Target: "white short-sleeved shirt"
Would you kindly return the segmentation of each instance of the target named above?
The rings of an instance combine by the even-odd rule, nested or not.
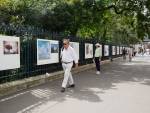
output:
[[[75,61],[73,62],[78,63],[78,58],[76,53],[74,49],[75,48],[73,48],[69,45],[70,46],[66,49],[64,48],[61,52],[61,56],[62,62],[70,62]]]

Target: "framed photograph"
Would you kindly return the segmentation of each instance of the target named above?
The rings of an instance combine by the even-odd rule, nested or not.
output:
[[[19,48],[18,47],[18,42],[16,41],[3,41],[3,51],[5,55],[16,54],[20,53],[18,51]]]
[[[47,64],[58,63],[59,61],[59,45],[58,41],[52,40],[41,39],[37,39],[37,65],[42,65]]]
[[[104,56],[109,56],[109,45],[104,45]]]
[[[112,55],[116,55],[116,46],[112,46]]]
[[[79,43],[77,42],[70,42],[70,46],[73,48],[74,48],[78,58],[79,60]]]
[[[0,70],[6,70],[11,69],[20,68],[20,39],[19,37],[9,36],[4,36],[0,35]]]
[[[118,45],[117,48],[117,55],[119,55],[120,49]]]
[[[120,54],[122,54],[123,48],[124,47],[120,47]]]
[[[85,43],[85,59],[92,58],[93,58],[93,44],[87,43]]]
[[[58,53],[59,51],[59,45],[57,44],[51,44],[51,53]]]
[[[37,51],[38,55],[37,53],[38,59],[39,60],[46,60],[51,58],[51,45],[49,40],[38,40],[37,47],[37,49],[38,53]]]

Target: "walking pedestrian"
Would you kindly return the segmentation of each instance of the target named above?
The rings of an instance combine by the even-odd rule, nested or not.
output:
[[[74,49],[75,48],[72,48],[69,44],[69,39],[64,39],[63,42],[63,49],[61,51],[61,59],[62,65],[64,72],[64,79],[63,79],[61,92],[65,92],[66,87],[69,82],[69,86],[67,86],[71,88],[75,87],[74,81],[72,76],[71,71],[73,64],[74,61],[76,69],[78,66],[78,58],[76,53]]]
[[[126,49],[124,47],[122,51],[123,58],[125,61],[126,57]]]
[[[95,44],[96,47],[94,57],[94,59],[93,59],[95,63],[97,72],[96,73],[96,74],[100,74],[100,65],[101,57],[100,48],[100,44],[98,43]]]
[[[137,52],[134,48],[133,56],[135,57]]]
[[[129,58],[129,62],[133,61],[132,60],[132,48],[129,48],[128,52]]]

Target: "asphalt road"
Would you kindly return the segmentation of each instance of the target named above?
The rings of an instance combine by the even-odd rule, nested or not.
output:
[[[56,80],[52,82],[35,87],[10,95],[4,97],[0,99],[0,113],[150,113],[150,56],[137,56],[130,62],[121,60],[115,61],[111,63],[102,65],[101,75],[96,75],[94,69],[79,73],[74,76],[76,87],[74,88],[68,88],[64,94],[60,92],[61,80]]]

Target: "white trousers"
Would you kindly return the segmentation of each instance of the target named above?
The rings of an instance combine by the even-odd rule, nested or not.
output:
[[[74,82],[71,72],[71,69],[73,65],[73,61],[72,63],[67,63],[69,64],[62,63],[62,65],[64,72],[64,78],[62,83],[62,87],[65,88],[66,88],[68,82],[70,86],[71,85],[75,83]]]

